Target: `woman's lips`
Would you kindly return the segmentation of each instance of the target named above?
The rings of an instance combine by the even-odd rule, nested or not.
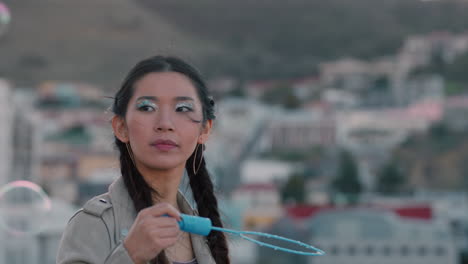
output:
[[[159,144],[155,144],[151,145],[159,149],[160,150],[167,151],[177,147],[176,145],[169,144],[165,144],[161,143]]]
[[[160,150],[167,151],[175,148],[179,146],[173,141],[169,140],[157,140],[151,144],[153,146]]]

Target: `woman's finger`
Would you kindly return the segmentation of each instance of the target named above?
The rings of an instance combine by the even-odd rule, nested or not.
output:
[[[159,239],[164,238],[171,238],[178,237],[180,232],[179,233],[179,229],[175,227],[171,228],[167,228],[155,229],[151,230],[151,236],[158,237]]]
[[[182,220],[181,219],[180,213],[171,205],[167,203],[159,203],[157,204],[152,206],[144,209],[143,211],[142,209],[142,213],[146,215],[150,215],[156,217],[165,216],[169,216],[174,218],[178,221]]]

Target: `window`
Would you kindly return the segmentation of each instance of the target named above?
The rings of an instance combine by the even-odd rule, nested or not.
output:
[[[356,254],[356,250],[355,246],[351,245],[350,245],[348,249],[348,252],[349,256],[355,256]]]
[[[438,256],[445,256],[447,252],[446,253],[446,248],[444,248],[444,247],[440,245],[436,247],[435,250],[435,254]]]
[[[335,245],[333,246],[332,246],[330,251],[331,255],[335,255],[333,256],[339,255],[339,248]]]
[[[409,247],[407,245],[403,245],[402,247],[401,245],[400,252],[402,256],[408,256],[410,252]]]
[[[372,245],[368,245],[365,249],[365,251],[366,255],[370,256],[374,255],[374,247]]]
[[[385,246],[382,248],[382,252],[384,256],[390,256],[392,253],[392,251],[390,247],[389,246]]]
[[[426,256],[427,254],[427,248],[424,246],[422,246],[418,248],[418,254],[421,256]]]

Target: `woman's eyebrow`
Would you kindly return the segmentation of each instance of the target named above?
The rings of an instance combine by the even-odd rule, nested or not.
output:
[[[147,100],[158,101],[157,97],[153,96],[140,96],[142,97],[138,97],[137,100],[137,101],[141,100],[145,100],[143,99]]]
[[[174,100],[177,101],[194,101],[194,99],[190,97],[186,96],[178,96],[177,98],[176,96]]]
[[[187,96],[178,96],[174,98],[174,101],[193,101],[195,100],[191,97]],[[146,99],[147,100],[158,101],[158,98],[154,96],[142,96],[137,98],[137,101]]]

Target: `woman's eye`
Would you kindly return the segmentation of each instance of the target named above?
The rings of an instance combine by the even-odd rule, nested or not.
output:
[[[147,112],[156,110],[157,106],[154,103],[146,101],[144,101],[137,104],[137,109],[140,111]]]
[[[141,111],[147,112],[150,111],[154,111],[154,108],[152,106],[146,105],[142,105],[144,106],[140,106],[138,109]]]
[[[193,109],[187,106],[179,106],[181,107],[177,107],[176,110],[178,112],[191,112],[192,110]]]
[[[176,106],[176,112],[193,112],[193,107],[189,104],[181,104]]]

